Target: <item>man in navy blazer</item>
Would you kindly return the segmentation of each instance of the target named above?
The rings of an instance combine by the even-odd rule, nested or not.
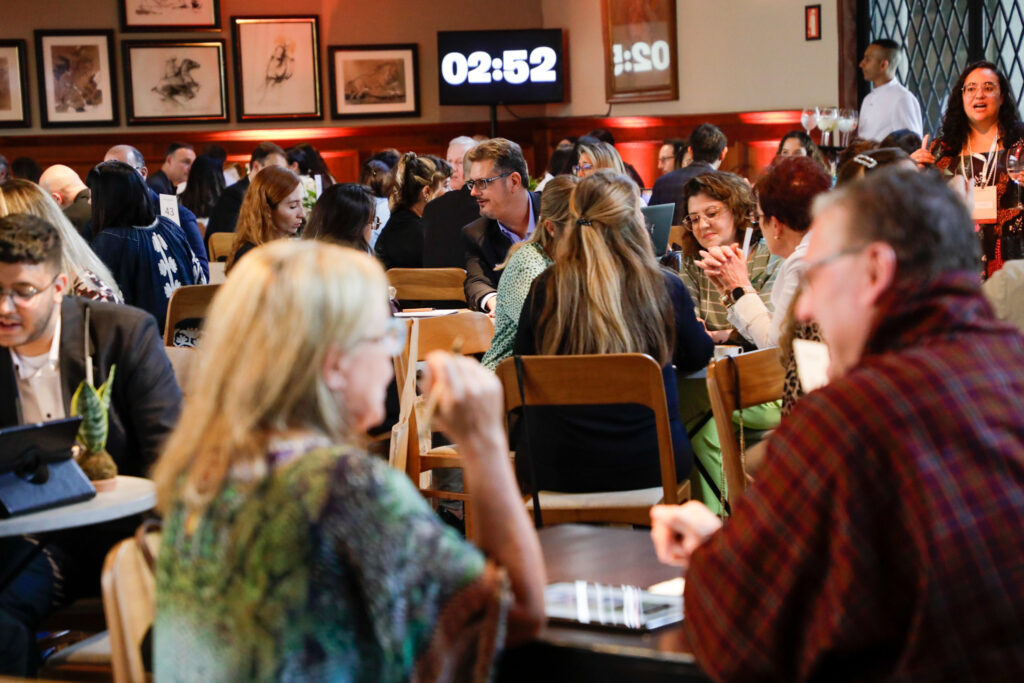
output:
[[[61,269],[61,241],[55,228],[36,216],[17,215],[0,218],[0,348],[0,397],[0,427],[62,419],[70,414],[70,397],[85,377],[87,348],[92,361],[94,386],[105,382],[113,366],[117,366],[111,394],[107,448],[122,474],[145,477],[179,416],[181,393],[151,314],[128,306],[64,296],[70,283]],[[0,674],[33,675],[39,662],[35,647],[35,632],[39,620],[63,598],[85,590],[98,591],[99,568],[107,548],[131,531],[116,523],[76,529],[48,539],[43,549],[25,538],[0,539],[0,574],[9,580],[0,596]],[[22,567],[17,558],[28,558],[28,564]]]
[[[687,209],[683,204],[683,188],[689,180],[699,175],[717,170],[728,151],[727,140],[723,132],[713,124],[705,123],[697,126],[690,137],[688,151],[693,160],[689,165],[667,173],[656,180],[652,192],[648,205],[652,206],[671,203],[676,205],[672,225],[681,225]]]
[[[481,217],[463,228],[463,240],[467,275],[464,285],[467,301],[470,308],[493,314],[496,304],[496,288],[501,275],[494,268],[504,261],[512,244],[524,241],[534,232],[539,214],[540,195],[529,191],[529,177],[525,160],[518,144],[503,138],[494,138],[481,143],[468,152],[467,157],[470,162],[470,173],[465,183],[479,207]]]

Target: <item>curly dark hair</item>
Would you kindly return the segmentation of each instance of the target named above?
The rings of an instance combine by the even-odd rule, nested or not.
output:
[[[59,272],[62,264],[62,252],[60,236],[56,228],[41,218],[28,214],[11,214],[0,218],[0,263],[10,264],[14,263],[45,264],[51,267],[53,272]]]
[[[683,205],[689,213],[689,199],[699,194],[704,194],[713,199],[724,203],[732,215],[735,229],[733,241],[741,241],[747,227],[755,228],[751,244],[756,244],[761,238],[761,232],[754,219],[757,206],[751,186],[740,176],[730,173],[718,171],[713,171],[698,175],[687,182],[683,189]],[[695,257],[701,248],[691,230],[685,230],[682,236],[684,256]]]
[[[960,74],[951,91],[938,136],[939,152],[936,156],[959,156],[963,147],[967,140],[970,126],[960,95],[967,77],[974,71],[980,69],[989,69],[996,74],[1003,101],[998,113],[998,121],[999,131],[1003,138],[1004,147],[1009,147],[1024,136],[1024,129],[1016,103],[1007,78],[994,63],[982,60],[971,63]]]

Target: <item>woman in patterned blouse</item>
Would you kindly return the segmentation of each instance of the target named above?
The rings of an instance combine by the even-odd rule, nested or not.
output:
[[[539,216],[536,229],[529,239],[512,247],[504,264],[498,266],[496,270],[504,268],[497,290],[497,303],[495,311],[495,330],[491,347],[482,360],[485,367],[494,370],[500,362],[511,355],[522,307],[536,277],[551,265],[556,242],[569,218],[569,202],[578,181],[576,176],[562,175],[550,179],[542,195]]]
[[[543,617],[543,568],[538,541],[522,505],[507,456],[500,387],[496,378],[470,359],[437,352],[428,357],[430,393],[438,396],[437,418],[460,447],[471,508],[479,524],[480,550],[441,522],[403,472],[361,451],[359,435],[383,417],[385,391],[392,375],[391,355],[400,352],[404,328],[389,316],[385,272],[371,256],[324,242],[279,240],[253,250],[220,288],[207,315],[202,354],[183,414],[154,473],[159,505],[165,520],[158,565],[154,647],[155,678],[162,681],[311,680],[378,681],[427,680],[484,680],[504,638],[517,643],[535,634]]]
[[[74,227],[54,200],[36,184],[25,180],[13,179],[0,186],[0,217],[16,213],[31,214],[43,219],[57,229],[61,238],[63,263],[62,269],[69,276],[73,293],[77,296],[116,303],[124,303],[117,283],[110,271]]]

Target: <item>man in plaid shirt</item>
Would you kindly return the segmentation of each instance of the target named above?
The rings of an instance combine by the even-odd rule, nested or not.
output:
[[[1024,339],[1009,326],[997,321],[979,289],[979,248],[968,210],[939,179],[907,171],[879,171],[860,183],[819,199],[807,258],[805,290],[796,314],[819,323],[832,351],[831,384],[804,397],[768,442],[765,462],[753,487],[736,502],[726,527],[700,503],[654,508],[652,535],[661,560],[687,568],[686,613],[693,649],[704,670],[717,680],[1010,680],[1024,675]]]

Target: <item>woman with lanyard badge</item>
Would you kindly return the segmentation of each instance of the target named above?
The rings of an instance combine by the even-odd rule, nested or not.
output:
[[[972,216],[979,226],[986,275],[990,275],[1001,268],[1004,261],[1024,257],[1024,211],[1019,210],[1016,192],[1005,192],[1011,181],[1006,168],[1007,151],[1023,140],[1024,128],[1008,80],[992,62],[980,61],[970,65],[962,72],[953,89],[942,123],[940,135],[929,148],[929,136],[925,136],[921,149],[915,151],[910,157],[920,165],[933,165],[943,172],[971,179]]]

